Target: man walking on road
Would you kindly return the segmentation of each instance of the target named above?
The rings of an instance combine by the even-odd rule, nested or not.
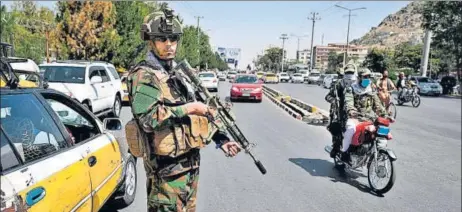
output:
[[[386,69],[383,73],[383,77],[377,81],[377,83],[378,95],[388,112],[388,107],[390,103],[390,98],[391,96],[389,92],[390,92],[396,89],[396,88],[393,82],[388,77],[388,72]]]
[[[353,64],[349,64],[345,66],[345,70],[340,69],[337,73],[339,78],[339,80],[333,84],[325,98],[327,102],[331,103],[330,110],[330,123],[326,128],[331,132],[332,138],[333,148],[330,155],[333,159],[340,150],[342,138],[342,134],[345,129],[345,125],[346,115],[343,108],[344,106],[343,102],[344,94],[344,89],[354,83],[356,78],[355,74],[356,72],[356,68]]]
[[[146,16],[141,28],[141,38],[148,42],[149,51],[146,59],[138,64],[130,70],[127,83],[129,94],[129,100],[134,118],[125,127],[127,140],[132,154],[138,157],[143,157],[147,176],[147,194],[148,211],[184,211],[191,212],[195,211],[199,174],[200,157],[199,150],[207,145],[212,139],[228,156],[235,156],[240,150],[238,143],[230,140],[225,132],[219,131],[209,123],[207,116],[217,113],[203,103],[193,101],[195,94],[193,87],[187,77],[177,72],[172,71],[178,43],[182,34],[182,26],[171,9],[167,9]]]

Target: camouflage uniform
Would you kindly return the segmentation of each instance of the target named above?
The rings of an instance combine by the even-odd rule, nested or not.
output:
[[[343,79],[343,74],[355,74],[357,68],[349,66],[345,66],[345,71],[341,70],[337,73],[339,75],[339,79],[331,86],[329,91],[325,98],[327,102],[331,103],[330,108],[330,122],[326,129],[332,134],[333,151],[330,153],[333,158],[339,150],[342,138],[342,133],[345,128],[345,123],[347,119],[346,114],[343,109],[344,107],[344,91],[345,87],[350,85],[348,79]]]
[[[372,82],[366,87],[361,87],[361,81],[358,82],[349,87],[345,88],[344,101],[344,106],[346,115],[348,119],[346,125],[346,129],[344,134],[343,143],[343,152],[347,151],[349,146],[357,124],[353,119],[357,119],[359,122],[370,121],[374,122],[377,117],[376,110],[381,117],[387,117],[387,113],[376,92],[373,91],[371,86]],[[370,70],[364,69],[359,72],[359,76],[365,76],[370,75]]]
[[[131,69],[127,80],[130,101],[133,115],[143,139],[141,139],[146,148],[143,158],[147,176],[147,195],[148,211],[184,211],[191,212],[195,211],[197,190],[199,178],[200,157],[199,150],[214,140],[218,147],[229,140],[226,134],[221,131],[209,130],[213,128],[206,117],[192,115],[188,115],[185,103],[189,101],[190,94],[196,95],[186,77],[172,74],[173,61],[160,60],[155,53],[149,51],[146,59]],[[160,17],[165,18],[163,13],[151,15],[145,22],[151,20],[156,20]]]

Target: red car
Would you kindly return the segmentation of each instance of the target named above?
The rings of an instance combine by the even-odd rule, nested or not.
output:
[[[250,100],[254,100],[261,103],[263,94],[262,93],[262,86],[263,82],[260,80],[258,80],[257,76],[252,74],[239,74],[241,75],[237,75],[233,82],[230,93],[230,97],[231,101],[241,99]]]

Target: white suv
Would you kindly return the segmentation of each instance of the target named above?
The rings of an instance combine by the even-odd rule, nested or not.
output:
[[[60,61],[41,65],[40,64],[40,69],[44,74],[44,80],[48,82],[49,88],[54,89],[66,94],[89,109],[93,113],[98,116],[109,114],[115,117],[119,117],[121,109],[121,96],[123,92],[121,88],[121,80],[115,68],[112,64],[104,62],[76,61]]]

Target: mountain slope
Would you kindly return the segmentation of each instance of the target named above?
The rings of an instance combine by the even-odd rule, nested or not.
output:
[[[422,21],[421,16],[419,11],[423,3],[422,1],[416,1],[412,2],[397,12],[393,14],[387,16],[378,26],[373,28],[361,38],[354,40],[350,43],[374,47],[392,47],[397,45],[403,42],[410,42],[414,44],[421,43],[423,39],[424,31],[421,26]]]

